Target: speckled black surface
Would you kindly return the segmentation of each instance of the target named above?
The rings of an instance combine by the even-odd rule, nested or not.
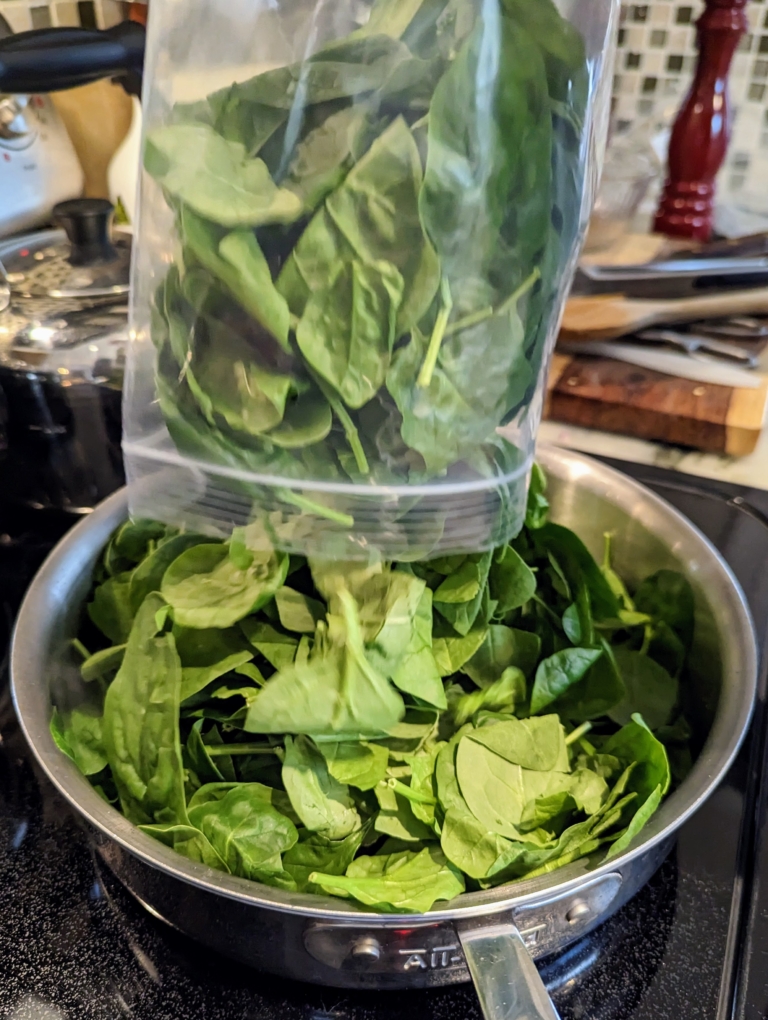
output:
[[[0,702],[0,1016],[20,1020],[107,1020],[122,1017],[150,1020],[446,1020],[480,1020],[478,1004],[470,986],[427,992],[360,994],[279,981],[235,965],[195,946],[148,915],[109,875],[96,866],[77,821],[45,781],[35,773],[15,723],[6,689]],[[756,895],[768,880],[768,840],[761,840],[763,816],[754,824],[763,743],[761,706],[753,734],[726,782],[681,832],[676,849],[647,887],[612,919],[571,948],[542,962],[541,970],[564,1020],[725,1020],[737,1014],[755,1020],[766,1015],[768,999],[768,894],[763,905]],[[707,495],[695,484],[648,469],[636,469],[655,488],[686,512],[724,552],[749,596],[759,634],[768,632],[768,519],[761,516],[761,496],[712,487]],[[9,619],[24,577],[43,551],[40,535],[21,544],[0,540],[0,626]]]

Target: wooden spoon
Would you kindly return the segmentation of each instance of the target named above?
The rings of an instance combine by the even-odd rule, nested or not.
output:
[[[631,299],[619,294],[571,297],[567,302],[560,332],[562,339],[610,339],[619,337],[653,325],[676,323],[744,314],[768,314],[768,287],[688,298],[660,300]]]

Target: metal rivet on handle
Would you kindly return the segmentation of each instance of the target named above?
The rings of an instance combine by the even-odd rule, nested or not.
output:
[[[572,904],[565,915],[567,921],[572,924],[584,919],[592,913],[592,909],[588,902],[581,899],[577,899]]]
[[[353,944],[350,951],[350,955],[357,961],[361,963],[368,962],[372,963],[379,960],[381,953],[381,948],[378,940],[371,936],[364,936],[357,939]]]

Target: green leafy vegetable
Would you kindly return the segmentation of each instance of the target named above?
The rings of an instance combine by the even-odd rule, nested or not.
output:
[[[146,597],[138,612],[128,640],[122,665],[104,697],[103,740],[107,758],[118,792],[123,813],[136,824],[161,823],[187,823],[179,729],[179,706],[182,672],[172,633],[160,633],[156,616],[166,605],[157,593]]]
[[[264,162],[258,158],[249,158],[241,144],[226,140],[205,124],[177,124],[155,129],[148,137],[145,154],[145,165],[172,198],[181,200],[201,216],[225,226],[255,226],[268,223],[290,223],[301,214],[302,201],[293,192],[275,186]]]
[[[427,911],[437,900],[449,900],[464,890],[464,883],[460,874],[445,859],[437,848],[425,848],[418,852],[404,851],[387,855],[358,858],[349,865],[344,877],[316,873],[311,875],[309,880],[332,894],[353,898],[366,905],[385,912]]]
[[[164,575],[161,589],[164,597],[172,607],[175,620],[183,626],[198,627],[229,627],[273,598],[285,580],[288,564],[287,556],[262,551],[252,552],[250,565],[244,568],[234,563],[225,544],[204,544],[189,549],[175,560]]]
[[[285,759],[282,771],[282,779],[294,809],[306,828],[319,833],[331,840],[343,839],[360,827],[361,820],[353,806],[346,785],[340,783],[332,777],[323,757],[307,738],[299,736],[294,739],[285,737]]]
[[[144,831],[190,861],[281,889],[346,897],[377,911],[424,910],[463,891],[466,878],[476,890],[543,874],[598,852],[611,859],[635,844],[670,788],[691,768],[693,727],[686,717],[688,655],[694,623],[692,594],[684,577],[663,571],[640,583],[634,596],[611,565],[609,545],[600,568],[575,534],[547,521],[543,477],[536,471],[526,527],[513,544],[473,555],[446,555],[409,562],[311,560],[274,552],[260,523],[235,530],[228,541],[213,542],[145,521],[123,525],[108,542],[97,568],[83,630],[74,641],[87,697],[53,711],[52,738],[103,795]]]
[[[152,300],[151,333],[157,352],[157,399],[173,440],[184,454],[246,472],[338,482],[418,483],[446,476],[489,483],[527,465],[504,427],[528,429],[527,416],[562,297],[560,284],[580,235],[591,110],[588,55],[578,33],[549,0],[534,5],[508,0],[496,7],[415,0],[377,0],[365,26],[323,45],[305,59],[229,85],[194,103],[176,103],[146,138],[144,164],[175,216],[176,253]],[[497,622],[527,603],[536,584],[518,549],[498,549],[486,601]],[[469,633],[478,605],[458,597],[473,564],[467,563],[455,590],[435,591],[434,605],[461,607],[444,616],[461,636]],[[486,513],[498,518],[490,533],[508,533],[520,517],[520,503],[501,485]],[[532,529],[546,514],[543,480],[534,469],[527,516]],[[424,546],[416,504],[397,522],[418,556]],[[323,498],[324,520],[350,528],[350,515]],[[131,565],[116,549],[113,578]],[[109,623],[112,641],[123,642],[126,628]],[[308,498],[296,492],[293,504],[309,516]]]

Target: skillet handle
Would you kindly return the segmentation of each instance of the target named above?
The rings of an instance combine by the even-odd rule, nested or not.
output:
[[[561,1020],[517,928],[511,922],[487,927],[460,929],[458,933],[485,1020]]]

